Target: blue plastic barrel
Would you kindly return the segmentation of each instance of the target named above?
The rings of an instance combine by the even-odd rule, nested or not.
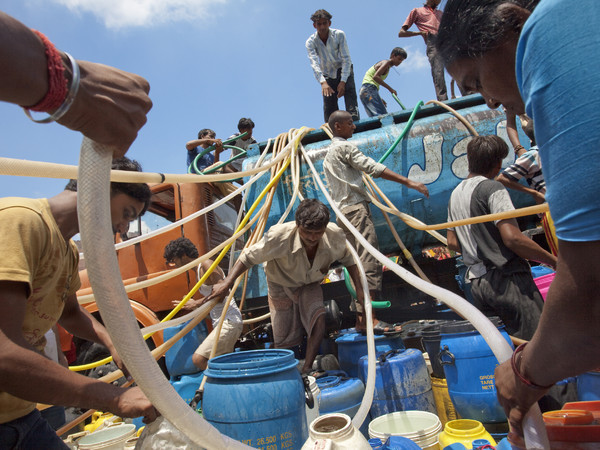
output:
[[[204,373],[207,378],[204,388],[202,408],[204,418],[224,434],[253,447],[277,450],[286,449],[300,449],[308,437],[308,431],[306,420],[304,386],[299,372],[296,367],[297,362],[292,351],[284,349],[265,349],[230,353],[213,358]]]
[[[504,411],[497,399],[496,394],[494,371],[499,362],[483,338],[468,321],[452,321],[441,325],[440,359],[445,373],[449,394],[457,412],[462,418],[478,420],[483,423],[498,423],[507,421]],[[497,327],[507,342],[512,346],[511,340],[499,318],[495,317],[490,319]]]
[[[424,349],[428,354],[432,369],[433,376],[440,379],[444,379],[445,377],[444,371],[440,361],[439,360],[439,352],[441,337],[440,333],[441,325],[447,321],[441,320],[424,327],[422,331],[422,341]]]
[[[363,383],[360,379],[334,375],[320,377],[316,380],[320,391],[319,414],[322,415],[330,413],[343,413],[353,418],[360,407],[364,393],[365,388]],[[366,436],[368,435],[368,425],[370,421],[370,417],[368,415],[360,429],[361,433]]]
[[[338,359],[341,370],[345,371],[351,378],[358,378],[359,375],[358,362],[360,358],[368,353],[367,348],[366,336],[354,331],[345,333],[336,339],[336,343],[338,347]],[[400,336],[389,337],[381,335],[375,336],[375,347],[376,352],[385,352],[390,350],[401,349],[405,348],[404,344]]]
[[[201,322],[183,337],[174,344],[165,354],[165,363],[170,376],[172,379],[185,374],[192,374],[196,373],[200,370],[193,364],[192,359],[193,354],[201,343],[208,335],[204,322]],[[166,341],[172,337],[187,325],[187,322],[167,329],[163,331],[164,340]]]
[[[597,370],[584,373],[577,376],[577,396],[579,401],[595,401],[600,400],[600,370]]]
[[[198,373],[187,375],[183,375],[170,380],[170,383],[175,389],[185,402],[189,404],[193,398],[202,381],[204,373],[202,372],[196,372]]]
[[[372,419],[392,412],[414,410],[426,411],[437,414],[431,383],[425,360],[421,351],[412,349],[392,350],[388,352],[377,354],[375,389],[370,413]],[[368,356],[362,356],[359,362],[359,370],[360,379],[366,383],[368,364]]]
[[[202,381],[203,376],[203,372],[200,371],[194,374],[184,375],[176,377],[170,379],[170,383],[185,402],[189,404],[193,398]],[[138,428],[145,426],[142,416],[132,419],[132,423]]]

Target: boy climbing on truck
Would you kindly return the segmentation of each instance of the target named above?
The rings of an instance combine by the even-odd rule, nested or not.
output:
[[[352,137],[355,127],[350,114],[345,111],[336,111],[330,115],[328,123],[334,137],[323,163],[325,175],[333,202],[350,222],[365,238],[372,246],[378,249],[378,242],[369,206],[370,201],[362,180],[363,173],[399,183],[428,197],[429,193],[427,187],[422,183],[413,181],[390,170],[383,165],[366,156],[352,143],[347,140]],[[382,267],[374,257],[362,246],[357,244],[355,237],[338,217],[337,223],[345,232],[347,240],[356,248],[366,273],[371,299],[375,299],[382,287]],[[374,318],[374,331],[379,334],[396,331],[400,331],[400,328]],[[357,331],[363,331],[365,327],[364,309],[359,303],[353,302],[351,309],[357,313]]]

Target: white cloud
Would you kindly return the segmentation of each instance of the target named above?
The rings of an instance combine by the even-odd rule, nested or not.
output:
[[[209,18],[208,12],[212,5],[226,3],[228,0],[53,0],[59,4],[65,6],[70,10],[77,13],[91,13],[103,22],[107,28],[115,29],[129,27],[145,27],[167,23],[182,21],[195,21]]]
[[[430,69],[429,61],[425,53],[420,49],[416,49],[406,45],[405,50],[407,51],[408,57],[397,69],[401,73],[417,72],[426,69]]]

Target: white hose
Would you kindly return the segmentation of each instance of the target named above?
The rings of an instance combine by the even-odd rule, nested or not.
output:
[[[94,143],[85,137],[81,149],[79,172],[78,214],[82,244],[87,255],[87,264],[90,282],[96,294],[96,299],[103,319],[115,346],[137,383],[155,407],[173,424],[197,444],[208,449],[249,449],[250,447],[223,435],[190,408],[169,383],[151,355],[141,336],[122,283],[115,252],[114,247],[111,221],[109,184],[112,155],[111,149]]]
[[[390,260],[370,244],[349,222],[334,204],[314,166],[306,154],[305,148],[301,148],[317,182],[320,188],[338,217],[354,235],[358,242],[363,246],[383,265],[387,267],[412,286],[433,297],[442,301],[461,316],[466,318],[477,330],[485,340],[500,363],[504,362],[510,359],[512,355],[512,349],[495,326],[489,320],[486,316],[466,300],[445,289],[427,282]],[[549,449],[549,443],[538,405],[534,404],[526,415],[524,422],[524,430],[527,449]]]
[[[370,410],[374,394],[376,371],[376,364],[375,343],[373,330],[372,313],[372,308],[365,271],[358,254],[346,239],[346,246],[350,251],[359,271],[363,292],[365,317],[367,332],[367,351],[368,349],[367,380],[365,390],[361,404],[352,421],[353,424],[357,429],[360,428]]]

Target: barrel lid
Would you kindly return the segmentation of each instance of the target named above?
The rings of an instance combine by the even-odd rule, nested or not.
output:
[[[443,325],[450,322],[454,322],[455,321],[441,320],[437,320],[433,321],[429,321],[430,323],[423,327],[422,332],[422,338],[434,337],[439,336],[441,327]]]
[[[415,336],[421,336],[424,330],[437,325],[439,331],[439,323],[443,321],[433,320],[414,320],[402,323],[402,327],[401,338],[406,339]]]
[[[340,343],[344,344],[360,342],[366,342],[367,338],[366,336],[359,332],[354,331],[352,332],[347,332],[342,334],[337,338],[335,340],[336,343]],[[383,335],[375,335],[374,340],[387,339],[387,337]]]
[[[342,377],[338,376],[324,376],[326,377],[321,377],[317,379],[317,384],[321,390],[322,389],[329,388],[337,386],[342,383]]]
[[[441,325],[440,330],[440,334],[453,334],[473,332],[477,331],[473,325],[469,321],[465,320],[459,321],[449,321]],[[497,328],[501,328],[505,326],[498,316],[488,317],[488,318]]]
[[[278,373],[296,367],[297,361],[294,357],[293,351],[286,349],[266,349],[262,350],[253,350],[230,353],[216,357],[208,361],[208,367],[204,372],[207,377],[218,378],[240,378]]]

